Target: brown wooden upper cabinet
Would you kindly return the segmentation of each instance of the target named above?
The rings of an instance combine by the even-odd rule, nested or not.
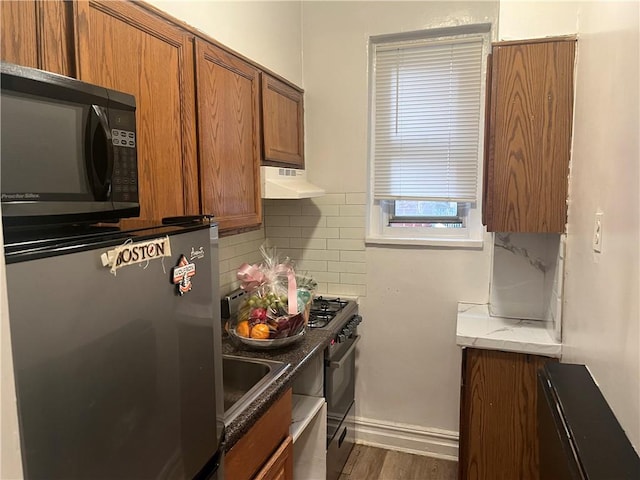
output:
[[[304,119],[303,92],[280,81],[267,74],[262,74],[262,112],[263,134],[263,164],[278,165],[300,168],[304,168]]]
[[[573,36],[514,42],[494,43],[489,67],[487,109],[485,172],[483,219],[489,232],[565,232],[568,171],[571,146],[574,77],[573,72],[576,40]]]
[[[96,1],[78,1],[75,12],[78,79],[135,95],[137,107],[136,114],[138,149],[138,184],[141,207],[140,219],[157,221],[164,217],[197,214],[199,209],[195,123],[195,105],[193,53],[193,36],[150,12],[130,2]]]
[[[221,232],[260,225],[262,212],[259,171],[261,138],[260,131],[260,94],[259,87],[260,71],[249,63],[212,44],[198,39],[196,43],[196,70],[200,180],[200,190],[203,212],[215,214]]]
[[[72,3],[59,0],[44,1],[28,0],[12,1],[4,0],[0,2],[0,56],[3,61],[62,74],[68,76],[75,76],[75,69],[73,65],[73,38],[71,24]]]
[[[135,95],[138,148],[138,185],[141,209],[139,220],[158,221],[165,217],[203,213],[215,215],[223,234],[259,226],[262,220],[259,168],[262,160],[269,164],[296,167],[304,167],[303,91],[263,72],[260,66],[237,55],[154,7],[141,2],[97,0],[26,0],[0,2],[0,43],[2,60],[71,76],[87,82]]]

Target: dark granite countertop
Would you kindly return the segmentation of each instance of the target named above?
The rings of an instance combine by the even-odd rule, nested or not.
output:
[[[323,350],[329,343],[332,336],[331,330],[325,329],[309,329],[301,341],[290,346],[272,350],[251,350],[242,346],[238,347],[227,337],[222,340],[224,354],[253,358],[273,360],[285,363],[288,367],[282,375],[278,378],[254,401],[231,422],[226,427],[225,451],[229,451],[237,442],[287,389],[291,386],[293,381],[299,373],[303,371],[313,357],[318,354],[322,354]]]

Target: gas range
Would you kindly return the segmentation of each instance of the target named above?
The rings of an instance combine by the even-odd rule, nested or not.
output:
[[[339,330],[352,319],[353,315],[357,313],[358,307],[356,301],[348,299],[335,298],[319,296],[313,300],[310,310],[308,325],[309,328],[330,329],[337,331]]]

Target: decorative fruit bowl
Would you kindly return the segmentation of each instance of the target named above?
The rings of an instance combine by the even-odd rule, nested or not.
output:
[[[229,333],[231,337],[248,346],[263,349],[269,349],[287,346],[301,340],[305,336],[311,302],[308,292],[300,289],[297,296],[299,313],[293,314],[286,314],[283,309],[278,307],[278,303],[284,303],[285,299],[275,299],[267,297],[263,300],[255,297],[250,297],[240,309],[238,313],[229,326]]]
[[[281,263],[274,248],[268,248],[264,245],[259,248],[265,261],[259,265],[242,264],[236,274],[241,283],[241,288],[249,294],[239,308],[228,329],[231,338],[251,347],[258,348],[277,348],[295,343],[304,337],[309,317],[309,311],[317,283],[309,276],[297,276],[289,259]]]
[[[306,328],[302,328],[297,334],[290,336],[279,338],[255,339],[257,338],[246,337],[239,335],[236,331],[235,327],[230,327],[229,332],[230,336],[245,345],[257,349],[274,349],[284,347],[295,343],[303,339],[306,333]]]

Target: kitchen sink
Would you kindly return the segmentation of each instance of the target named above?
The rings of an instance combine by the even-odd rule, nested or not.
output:
[[[223,355],[224,416],[224,420],[227,425],[231,422],[278,378],[284,373],[288,365],[281,362],[262,359],[254,359],[230,355]]]

